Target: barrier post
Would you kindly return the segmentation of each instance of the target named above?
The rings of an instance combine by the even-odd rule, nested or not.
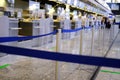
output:
[[[98,48],[100,54],[101,49],[100,44],[101,46],[100,42],[101,44],[101,28],[99,26],[98,31],[98,38],[97,36],[98,40]]]
[[[114,39],[114,23],[112,26],[112,42]]]
[[[103,57],[105,53],[105,42],[104,44],[105,38],[105,25],[103,25],[103,49],[102,47],[103,51],[102,49]]]
[[[94,49],[94,26],[92,29],[92,35],[91,46],[91,57],[93,55]]]
[[[113,39],[113,25],[111,23],[110,34],[110,41],[109,39],[110,43],[109,45],[112,43]]]
[[[79,54],[82,55],[83,49],[82,51],[83,47],[83,30],[81,30],[80,33],[80,50]]]
[[[60,52],[61,48],[61,34],[62,36],[61,32],[62,34],[61,29],[58,29],[58,32],[56,36],[56,52]],[[60,80],[60,73],[59,70],[60,72],[59,68],[59,64],[56,60],[55,67],[55,80]]]

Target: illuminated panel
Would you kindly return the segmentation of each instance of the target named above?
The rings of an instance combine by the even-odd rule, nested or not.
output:
[[[40,3],[38,2],[33,1],[29,1],[29,10],[35,10],[40,8]]]
[[[114,10],[119,10],[119,5],[117,4],[111,4],[111,9]]]

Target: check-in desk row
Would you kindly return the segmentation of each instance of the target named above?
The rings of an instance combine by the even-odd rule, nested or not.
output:
[[[43,28],[49,28],[51,29],[44,29],[46,30],[47,31],[48,30],[49,33],[49,30],[52,32],[54,30],[61,29],[59,28],[64,29],[73,29],[81,27],[81,21],[80,20],[78,21],[62,20],[60,21],[54,20],[53,22],[52,18],[50,22],[49,19],[45,21],[44,19],[39,19],[41,20],[34,20],[30,22],[26,22],[22,21],[19,22],[19,28],[23,28],[20,30],[19,29],[19,34],[22,35],[26,36],[30,36],[34,34],[33,31],[34,29],[32,28],[37,28],[35,29],[39,28],[43,29]],[[46,26],[47,24],[47,27]],[[44,31],[43,32],[44,34]]]
[[[67,30],[79,28],[81,27],[81,20],[77,21],[72,21],[68,19],[59,21],[51,19],[52,18],[48,18],[46,19],[34,20],[30,22],[22,22],[24,21],[19,22],[19,28],[21,28],[21,30],[19,30],[19,35],[25,36],[40,35],[49,33],[55,31],[53,30],[62,29],[69,29]],[[70,38],[70,34],[68,33],[63,33],[63,39],[69,39]],[[48,42],[52,42],[52,38],[53,37],[48,37],[51,38],[51,40],[47,41]],[[38,41],[33,41],[36,42]]]
[[[27,22],[21,21],[20,21],[17,19],[13,18],[9,18],[5,16],[1,16],[3,17],[0,17],[0,37],[4,37],[17,36],[31,36],[40,35],[47,34],[53,32],[53,31],[61,28],[62,29],[73,29],[80,28],[81,26],[81,20],[72,21],[68,19],[59,21],[56,21],[50,18],[35,20]],[[32,46],[38,46],[53,42],[53,35],[49,35],[51,36],[46,36],[43,38],[41,38],[33,39],[33,43],[34,45]],[[63,33],[62,36],[63,39],[70,39],[71,37],[71,33]],[[13,46],[17,44],[18,41],[14,42],[6,43],[5,44],[13,45]],[[78,34],[79,36],[79,33]]]
[[[46,34],[60,28],[63,29],[73,29],[81,27],[81,20],[76,21],[72,21],[65,19],[67,20],[55,21],[54,20],[50,18],[37,20],[34,20],[30,22],[18,21],[18,19],[13,18],[9,18],[4,16],[2,17],[0,17],[0,28],[1,26],[0,36],[19,36],[17,35],[27,36],[38,35],[37,31],[38,33],[39,31],[39,35],[42,34]]]
[[[74,29],[80,27],[81,27],[81,20],[77,21],[64,20],[60,21],[54,21],[54,30],[62,28],[60,29]]]

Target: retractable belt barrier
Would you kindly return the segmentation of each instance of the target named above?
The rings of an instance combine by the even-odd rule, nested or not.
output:
[[[93,27],[90,26],[88,27],[83,27],[71,30],[66,29],[62,29],[62,33],[68,33],[80,31],[84,29],[91,29]]]
[[[35,36],[31,36],[17,37],[0,37],[0,43],[9,42],[19,41],[28,40],[32,39],[46,36],[51,35],[53,35],[57,33],[59,31],[56,30],[52,32],[47,34],[39,35]],[[67,33],[76,32],[82,30],[84,28],[79,28],[72,30],[62,29],[62,33]],[[90,29],[92,27],[85,27],[85,29]]]
[[[66,53],[62,54],[64,53],[52,52],[42,51],[38,50],[28,49],[16,47],[7,46],[3,45],[0,45],[0,52],[1,52],[14,55],[18,55],[31,57],[45,59],[49,60],[53,60],[67,62],[82,64],[90,65],[99,66],[107,67],[120,68],[120,59],[105,58],[99,57],[82,56],[79,55],[65,54]]]
[[[0,43],[7,42],[12,42],[17,41],[28,40],[32,39],[46,36],[51,35],[53,35],[57,33],[57,29],[56,31],[46,34],[34,36],[30,36],[18,37],[0,37]]]
[[[76,32],[84,29],[82,28],[79,28],[71,30],[63,29],[62,28],[62,33],[67,33]]]
[[[120,25],[120,22],[116,22],[116,23],[113,24],[115,25]]]
[[[105,58],[101,57],[92,57],[88,56],[76,55],[61,53],[55,52],[50,52],[37,50],[29,49],[22,48],[9,46],[4,45],[0,45],[0,52],[14,55],[18,55],[30,57],[40,58],[42,59],[53,60],[67,62],[82,64],[91,65],[98,66],[111,67],[116,68],[120,68],[120,59]],[[59,31],[55,31],[47,34],[35,36],[21,37],[0,37],[0,41],[1,43],[4,42],[9,42],[21,40],[31,39],[41,37],[50,35],[55,34]],[[84,29],[82,28],[77,28],[79,29],[71,30],[64,30],[62,31],[63,33],[68,32],[74,32]],[[89,29],[93,27],[91,27],[86,27],[86,29]]]
[[[88,27],[84,27],[84,29],[91,29],[93,27],[90,26]]]

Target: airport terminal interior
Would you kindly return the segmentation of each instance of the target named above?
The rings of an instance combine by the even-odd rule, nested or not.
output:
[[[120,0],[1,0],[0,3],[0,80],[120,80],[120,22]],[[115,65],[111,65],[114,60],[116,60]],[[112,59],[108,61],[102,59]]]

